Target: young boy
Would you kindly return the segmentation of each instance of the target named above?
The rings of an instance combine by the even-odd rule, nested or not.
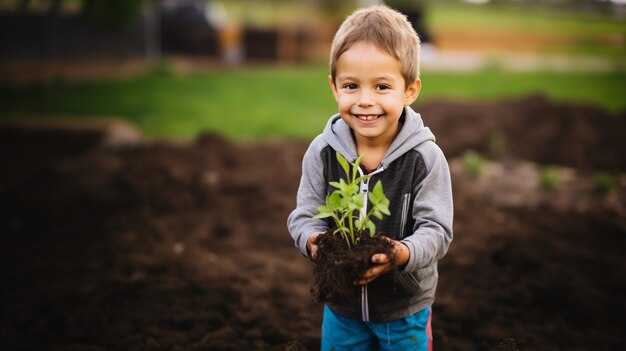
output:
[[[419,39],[404,15],[382,5],[356,11],[344,21],[336,34],[331,48],[329,84],[338,106],[339,113],[331,117],[321,135],[312,142],[303,159],[301,183],[297,195],[297,208],[289,215],[288,226],[296,245],[306,257],[314,261],[317,254],[316,236],[330,228],[330,222],[311,218],[317,214],[316,208],[325,203],[325,197],[333,190],[328,184],[344,174],[334,155],[337,151],[352,163],[362,154],[362,171],[369,174],[367,185],[381,180],[385,193],[390,200],[391,215],[376,222],[377,231],[387,234],[394,247],[393,259],[382,253],[372,255],[373,266],[355,283],[362,286],[360,308],[327,304],[324,308],[322,331],[322,350],[428,350],[432,349],[431,312],[438,276],[436,262],[444,256],[452,239],[453,203],[448,165],[430,130],[424,126],[420,116],[410,108],[420,92],[421,82],[418,75]]]

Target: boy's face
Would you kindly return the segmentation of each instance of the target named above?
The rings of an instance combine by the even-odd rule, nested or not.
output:
[[[395,137],[398,130],[398,122],[404,107],[414,102],[420,90],[421,85],[419,79],[406,85],[401,72],[401,64],[397,59],[369,42],[357,42],[340,56],[336,63],[336,75],[335,82],[329,77],[331,88],[338,105],[339,113],[343,119],[354,131],[357,142],[378,143],[390,143]]]

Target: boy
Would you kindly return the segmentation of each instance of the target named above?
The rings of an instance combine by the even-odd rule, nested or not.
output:
[[[347,306],[325,304],[322,328],[322,350],[428,350],[432,349],[431,312],[438,276],[436,262],[444,256],[452,239],[452,223],[453,211],[450,175],[446,160],[429,129],[424,126],[420,116],[410,108],[422,87],[418,75],[419,39],[404,15],[382,5],[359,10],[347,18],[337,32],[331,48],[329,83],[340,113],[331,117],[323,133],[312,142],[303,159],[302,176],[297,198],[297,208],[289,215],[288,226],[296,245],[306,257],[314,261],[317,254],[316,236],[330,228],[329,222],[312,218],[332,190],[327,184],[343,175],[335,156],[337,151],[352,163],[362,154],[362,171],[369,174],[369,185],[380,179],[390,203],[391,215],[375,223],[377,230],[388,235],[394,247],[393,259],[382,253],[372,255],[373,266],[355,283],[362,286],[361,302],[358,309]]]

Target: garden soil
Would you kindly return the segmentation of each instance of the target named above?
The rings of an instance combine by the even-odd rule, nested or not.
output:
[[[188,142],[103,143],[103,133],[77,128],[41,128],[5,123],[0,128],[0,222],[1,242],[0,350],[317,350],[320,342],[321,306],[310,299],[312,267],[296,249],[286,227],[286,218],[294,206],[305,143],[281,141],[235,144],[210,133]],[[485,103],[433,102],[416,107],[434,131],[451,164],[455,202],[455,238],[446,257],[440,263],[440,279],[433,314],[435,350],[625,350],[626,280],[626,183],[623,176],[626,166],[626,114],[613,115],[593,107],[552,103],[538,96],[517,100]],[[463,170],[462,154],[470,148],[490,157],[480,177],[470,178]],[[550,164],[562,175],[560,186],[550,191],[538,187],[541,169]],[[593,176],[599,170],[612,172],[615,182],[609,194],[594,193]]]

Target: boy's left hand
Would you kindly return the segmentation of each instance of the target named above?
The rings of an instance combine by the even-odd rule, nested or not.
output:
[[[396,240],[388,239],[393,245],[393,261],[388,255],[381,253],[374,254],[372,257],[373,266],[364,273],[360,280],[355,281],[355,284],[360,285],[364,285],[369,283],[381,275],[390,271],[397,267],[407,265],[409,258],[409,250],[406,245]]]

